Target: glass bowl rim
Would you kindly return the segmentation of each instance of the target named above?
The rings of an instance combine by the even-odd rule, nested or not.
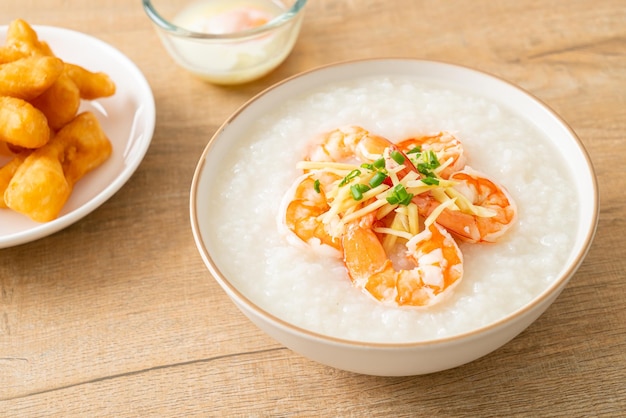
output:
[[[265,33],[288,23],[292,20],[303,10],[308,0],[296,0],[290,8],[283,13],[277,16],[265,24],[257,27],[233,33],[217,34],[213,34],[194,31],[178,26],[163,17],[156,9],[152,0],[142,0],[144,10],[148,16],[157,27],[171,35],[179,37],[187,38],[211,40],[231,40],[245,38]]]

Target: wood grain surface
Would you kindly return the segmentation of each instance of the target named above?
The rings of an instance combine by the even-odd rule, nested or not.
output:
[[[310,0],[301,34],[292,54],[277,70],[259,81],[236,87],[218,87],[198,80],[176,66],[165,52],[139,1],[1,0],[0,17],[2,26],[19,17],[30,23],[64,27],[93,35],[119,49],[139,66],[153,89],[158,114],[153,141],[144,161],[129,182],[103,206],[79,222],[45,239],[0,251],[0,417],[73,416],[499,416],[623,416],[626,412],[626,219],[624,208],[626,201],[626,3],[622,0],[499,1],[485,0],[432,1],[426,0]],[[336,370],[304,359],[262,333],[237,310],[204,267],[193,241],[188,213],[190,183],[195,166],[207,141],[226,118],[253,95],[288,76],[324,64],[351,58],[404,56],[462,64],[500,76],[530,91],[560,114],[582,139],[596,168],[601,194],[601,214],[595,241],[584,263],[553,306],[522,334],[492,354],[464,366],[431,375],[397,378],[370,377]]]

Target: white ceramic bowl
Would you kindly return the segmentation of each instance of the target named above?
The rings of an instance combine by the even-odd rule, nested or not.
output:
[[[283,62],[290,53],[297,39],[304,14],[306,0],[259,1],[258,3],[247,1],[211,2],[160,0],[143,0],[144,10],[154,24],[165,48],[171,56],[179,65],[195,75],[212,83],[229,85],[248,82],[259,78],[267,74]],[[270,21],[260,26],[235,32],[226,32],[228,25],[212,24],[215,15],[225,12],[230,13],[234,9],[241,6],[248,10],[252,7],[259,8],[266,3],[273,7],[280,4],[280,9],[272,10],[272,14],[279,12]]]
[[[345,370],[366,374],[391,376],[423,374],[444,370],[467,363],[491,352],[515,337],[545,311],[564,288],[582,262],[592,242],[598,218],[598,189],[592,164],[581,142],[570,128],[551,110],[532,96],[511,84],[481,72],[445,63],[404,59],[379,59],[348,62],[322,67],[288,79],[264,91],[248,102],[227,120],[208,143],[197,166],[191,187],[190,211],[193,234],[200,253],[211,274],[241,311],[254,323],[275,339],[296,352],[321,363]],[[336,336],[332,337],[294,325],[288,318],[281,318],[269,313],[244,294],[219,267],[222,263],[215,250],[218,245],[216,232],[209,223],[207,217],[217,182],[226,178],[218,172],[220,163],[232,153],[250,125],[289,99],[332,83],[343,82],[360,76],[412,76],[481,96],[498,103],[503,103],[515,113],[530,121],[563,153],[580,191],[578,227],[567,261],[553,281],[527,303],[512,312],[485,325],[456,335],[408,343],[362,342]],[[254,216],[254,205],[250,204],[250,216]]]

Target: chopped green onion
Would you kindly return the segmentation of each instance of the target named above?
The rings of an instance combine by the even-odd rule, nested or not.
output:
[[[405,160],[405,159],[404,155],[400,152],[396,150],[393,150],[390,154],[390,156],[395,162],[399,164],[403,164]]]
[[[376,187],[382,184],[388,176],[384,173],[380,171],[376,173],[375,173],[373,177],[370,179],[369,184],[372,188]]]
[[[370,187],[364,184],[362,184],[358,183],[351,186],[350,189],[353,198],[357,201],[361,200],[363,197],[363,193],[371,189],[370,188]]]
[[[392,196],[390,196],[386,197],[386,199],[389,204],[393,205],[398,203],[398,199]]]
[[[439,185],[439,179],[438,179],[435,177],[430,177],[428,176],[421,179],[422,182],[427,185]]]
[[[434,169],[440,166],[440,163],[435,152],[431,150],[429,150],[429,151],[425,153],[425,159],[427,164],[429,164],[432,169]]]
[[[352,180],[357,177],[361,174],[361,171],[357,169],[356,169],[347,174],[339,184],[339,187],[341,187],[348,183]]]
[[[315,192],[320,193],[321,193],[320,187],[320,183],[319,179],[316,179],[314,182],[314,188]]]
[[[422,156],[422,161],[424,162],[419,162],[416,167],[420,173],[426,176],[434,177],[433,170],[440,166],[440,163],[435,153],[431,150],[423,153]]]
[[[386,199],[388,203],[393,204],[397,204],[407,206],[411,201],[414,196],[413,194],[407,192],[406,188],[401,184],[397,184],[389,193]]]
[[[373,164],[367,163],[363,163],[359,166],[362,168],[369,169],[367,170],[374,171],[375,168],[374,168]]]
[[[407,152],[407,154],[414,154],[421,153],[421,146],[416,146]]]
[[[380,169],[385,167],[385,162],[384,158],[381,158],[377,160],[372,164],[374,168],[376,168]]]

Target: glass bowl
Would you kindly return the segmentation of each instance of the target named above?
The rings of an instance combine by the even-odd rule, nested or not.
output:
[[[257,79],[269,73],[285,60],[293,48],[299,33],[304,11],[306,0],[199,0],[185,1],[163,0],[142,0],[145,12],[154,24],[166,50],[179,65],[200,78],[216,84],[239,84]]]

